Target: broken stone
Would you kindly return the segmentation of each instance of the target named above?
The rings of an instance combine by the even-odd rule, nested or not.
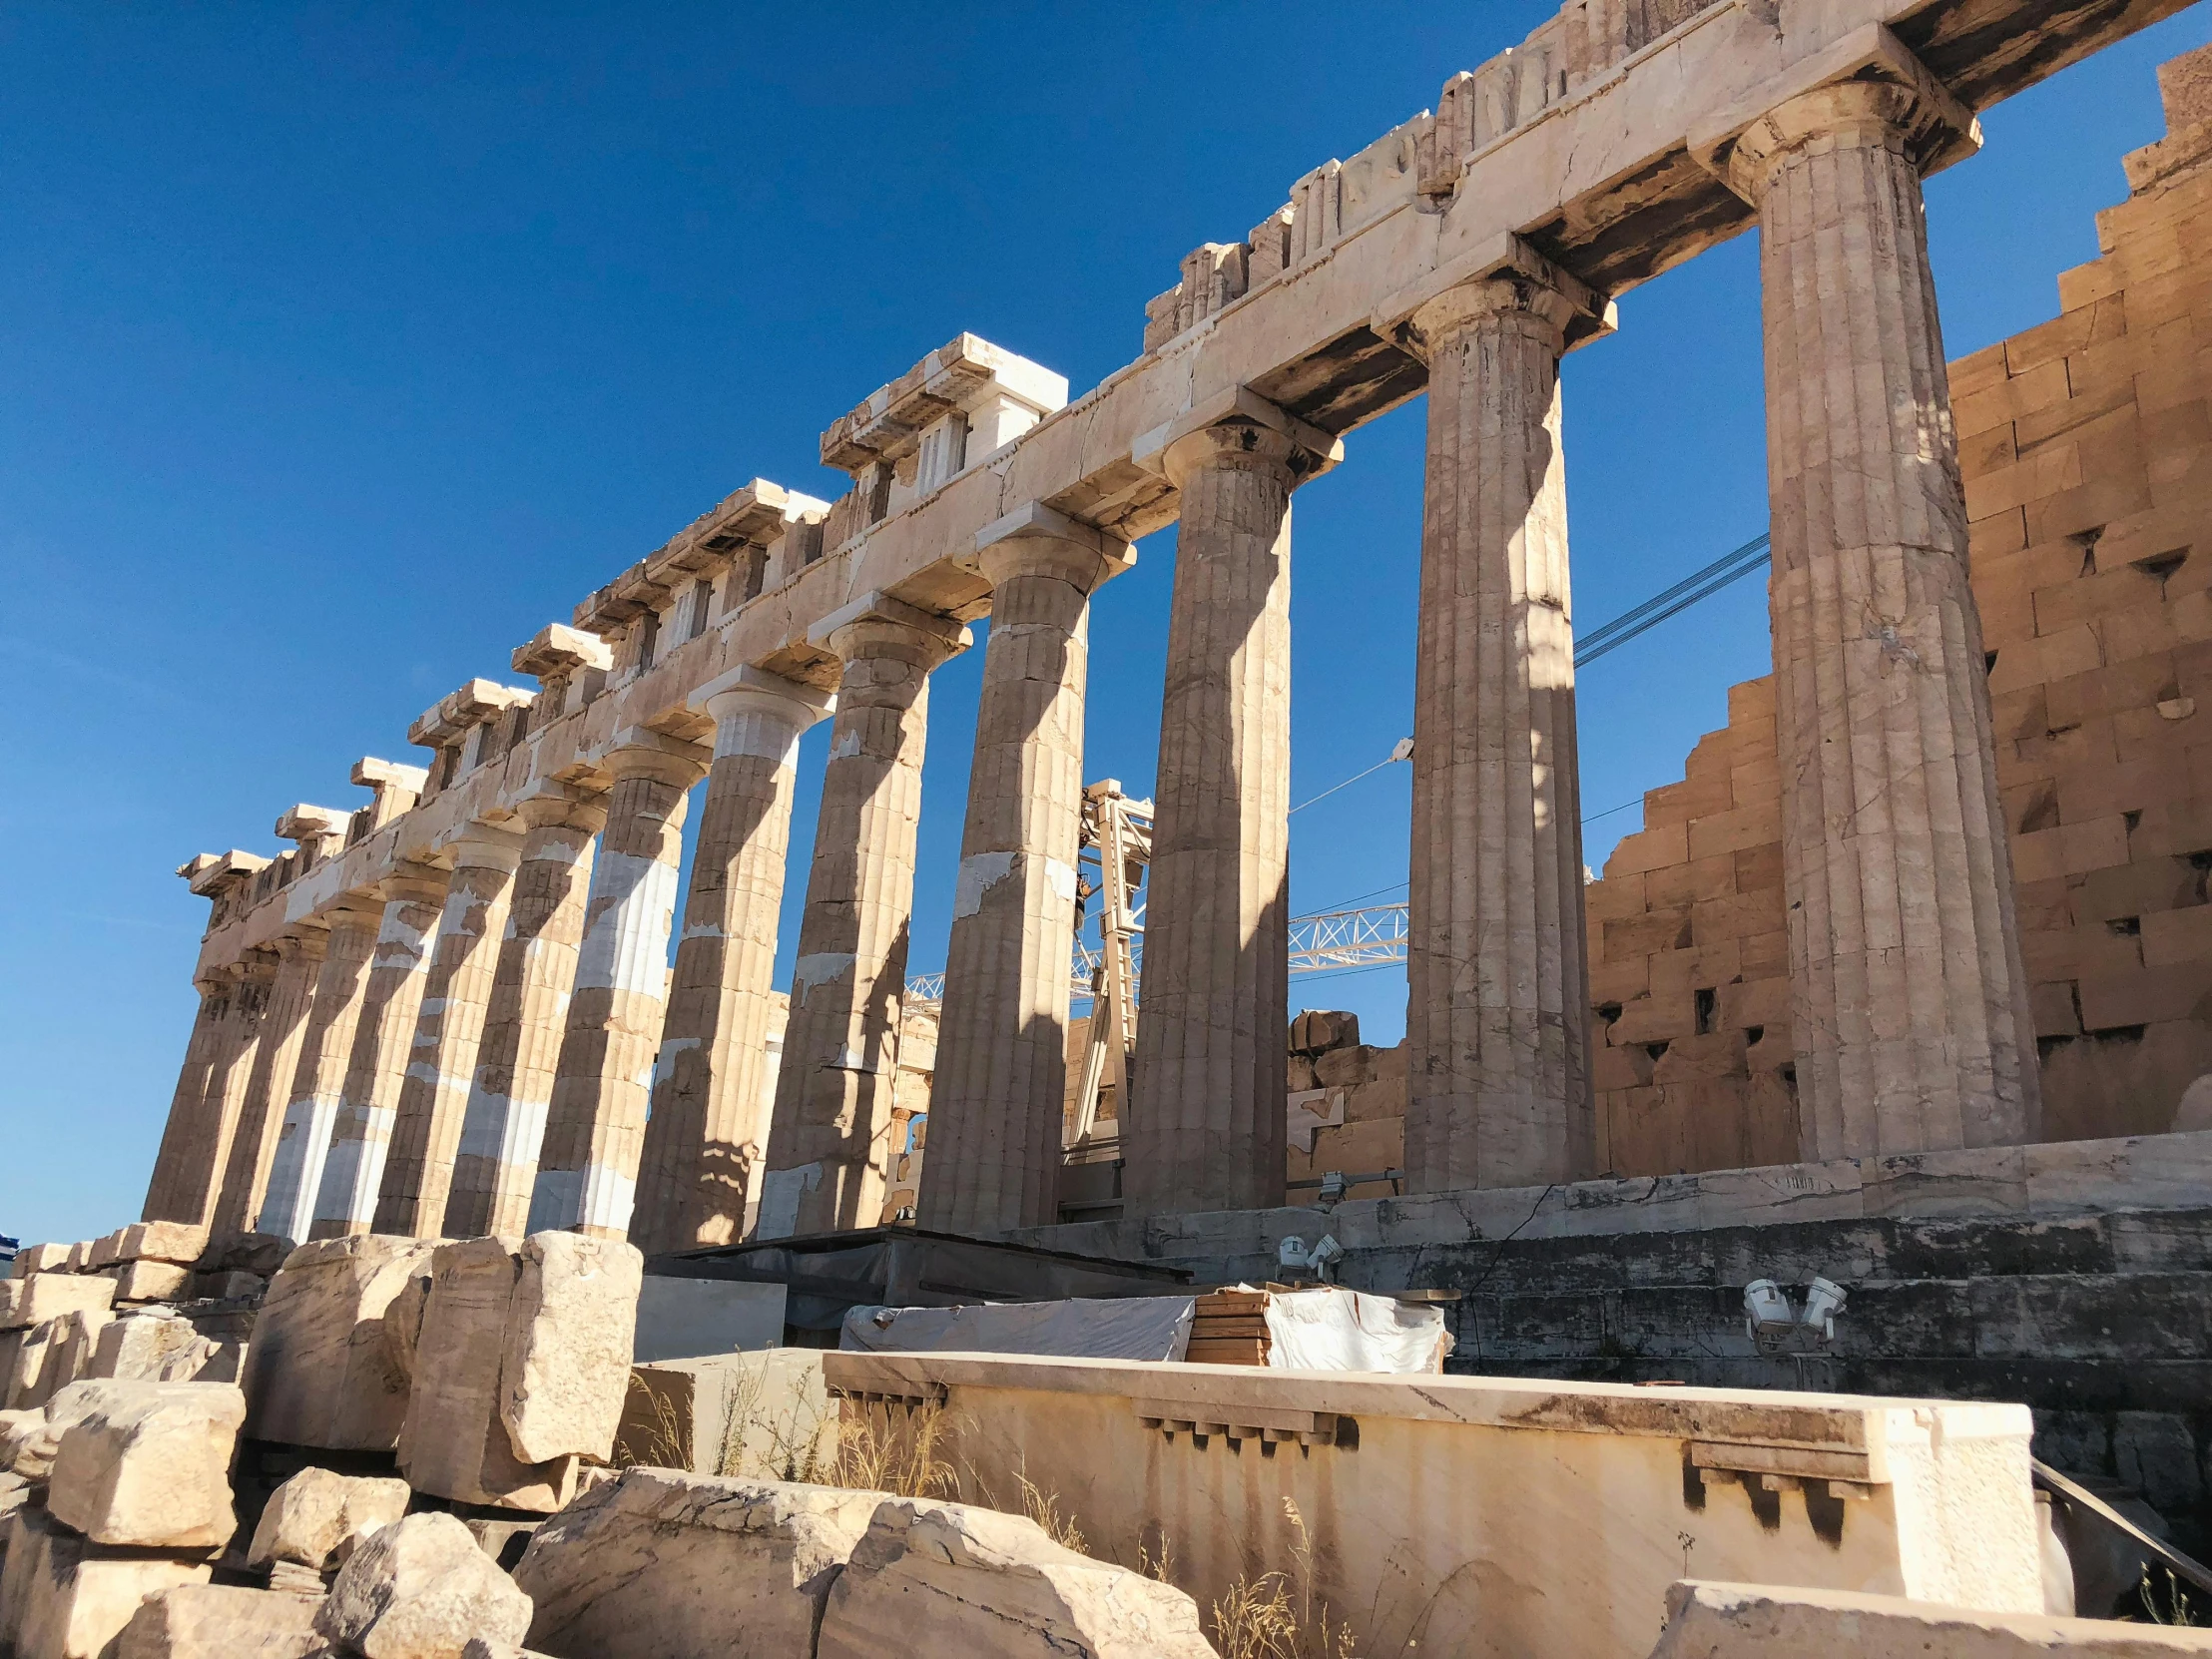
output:
[[[23,1279],[37,1273],[62,1270],[66,1267],[72,1247],[67,1244],[35,1244],[19,1249],[12,1265],[10,1278]]]
[[[209,1230],[203,1226],[172,1221],[153,1221],[131,1225],[115,1236],[114,1253],[110,1260],[118,1262],[157,1262],[190,1268],[204,1255],[210,1244]]]
[[[248,1552],[248,1566],[259,1567],[282,1561],[321,1571],[330,1564],[332,1555],[347,1538],[360,1531],[395,1523],[404,1516],[410,1493],[406,1483],[400,1479],[348,1476],[311,1465],[292,1476],[276,1489],[265,1507]]]
[[[113,1649],[113,1659],[305,1659],[328,1652],[313,1626],[315,1604],[296,1597],[238,1586],[191,1583],[147,1597],[125,1625]]]
[[[841,1564],[866,1531],[881,1494],[775,1482],[714,1478],[640,1466],[570,1504],[540,1527],[514,1576],[537,1608],[527,1639],[536,1647],[571,1654],[627,1652],[727,1654],[733,1659],[776,1659],[810,1652],[822,1607]],[[889,1651],[919,1651],[903,1641]]]
[[[194,1299],[258,1304],[266,1296],[269,1281],[261,1276],[238,1272],[194,1273],[189,1290]]]
[[[420,1513],[378,1530],[355,1549],[314,1618],[317,1632],[368,1659],[459,1659],[472,1637],[520,1643],[533,1617],[529,1597],[483,1553],[463,1523],[447,1513]]]
[[[111,1270],[116,1286],[115,1296],[118,1302],[159,1302],[181,1299],[186,1293],[193,1275],[188,1267],[161,1261],[132,1261],[119,1264]]]
[[[212,1568],[204,1561],[136,1552],[114,1552],[79,1537],[39,1508],[26,1505],[8,1517],[4,1568],[0,1566],[0,1653],[12,1653],[19,1659],[109,1659],[112,1644],[147,1595],[208,1580]]]
[[[503,1569],[512,1572],[526,1551],[529,1542],[542,1522],[535,1517],[510,1519],[476,1517],[466,1519],[465,1524],[487,1556]]]
[[[215,1237],[193,1265],[202,1274],[240,1273],[268,1281],[279,1271],[294,1248],[292,1241],[277,1235],[263,1233],[235,1233]]]
[[[462,1651],[462,1659],[549,1659],[546,1655],[509,1643],[488,1640],[478,1637],[472,1639]]]
[[[106,1311],[111,1305],[117,1289],[115,1281],[104,1277],[59,1273],[40,1273],[30,1278],[0,1281],[0,1329],[19,1329],[45,1324],[65,1314],[82,1310]]]
[[[258,1317],[244,1375],[251,1432],[256,1438],[327,1449],[387,1450],[395,1444],[407,1407],[407,1380],[393,1368],[384,1345],[381,1317],[414,1265],[428,1258],[437,1241],[357,1235],[307,1244],[294,1251],[271,1285]]]
[[[565,1232],[544,1232],[525,1239],[503,1358],[500,1414],[518,1459],[531,1464],[566,1456],[609,1457],[629,1383],[643,1256],[633,1245]]]
[[[50,1468],[51,1452],[49,1447],[40,1458],[34,1450],[44,1438],[47,1414],[41,1409],[0,1409],[0,1472],[32,1479],[44,1479]],[[31,1467],[21,1466],[27,1458],[31,1460]]]
[[[2044,1659],[2060,1654],[2082,1659],[2156,1659],[2212,1651],[2204,1632],[2035,1613],[1982,1611],[1892,1596],[1827,1589],[1682,1581],[1667,1591],[1665,1627],[1650,1659],[1763,1659],[1780,1654],[1811,1659]]]
[[[105,1309],[85,1309],[63,1315],[31,1330],[20,1350],[10,1403],[19,1407],[43,1406],[58,1391],[88,1375],[95,1361],[99,1336],[114,1316]]]
[[[396,1369],[412,1382],[415,1370],[415,1354],[432,1279],[427,1271],[412,1272],[387,1306],[382,1321],[383,1336],[387,1353]]]
[[[234,1382],[241,1345],[221,1343],[205,1337],[187,1320],[168,1316],[136,1315],[117,1320],[99,1332],[89,1378],[157,1382]]]
[[[1152,1577],[1082,1555],[1055,1542],[1031,1519],[974,1506],[885,1498],[829,1595],[816,1659],[870,1659],[887,1652],[957,1653],[964,1659],[1054,1659],[1076,1653],[1104,1659],[1217,1659],[1191,1596]]]
[[[228,1474],[246,1409],[243,1393],[234,1384],[109,1382],[106,1400],[62,1431],[52,1470],[48,1504],[56,1519],[97,1542],[110,1545],[173,1549],[217,1548],[228,1542],[237,1526]]]

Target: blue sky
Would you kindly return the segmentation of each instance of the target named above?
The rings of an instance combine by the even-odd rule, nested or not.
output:
[[[348,764],[365,753],[406,760],[409,719],[471,674],[510,679],[508,651],[751,475],[829,496],[817,434],[870,390],[964,327],[1091,385],[1137,354],[1145,304],[1198,242],[1236,239],[1316,164],[1360,149],[1549,13],[1535,0],[1443,7],[1383,4],[887,7],[14,4],[0,18],[0,555],[11,601],[0,621],[11,704],[0,747],[0,1234],[75,1239],[136,1218],[196,999],[188,978],[207,909],[169,872],[200,849],[274,849],[272,822],[292,801],[354,806]],[[1566,428],[1576,616],[1586,631],[1765,528],[1756,242],[1747,236],[1622,299],[1619,334],[1568,359]],[[2124,196],[2118,156],[2160,134],[2152,66],[2212,37],[2199,6],[1985,116],[1987,151],[1930,184],[1931,223],[1948,350],[1956,356],[2053,314],[2055,273],[2095,256],[2093,211]],[[1294,800],[1381,760],[1410,725],[1423,408],[1418,402],[1349,436],[1347,463],[1299,495],[1294,516]],[[1584,812],[1599,814],[1675,777],[1694,738],[1725,720],[1725,688],[1768,667],[1763,584],[1750,580],[1590,668],[1581,689]],[[1150,788],[1174,537],[1164,532],[1095,604],[1087,772]],[[1409,776],[1395,766],[1294,819],[1294,908],[1402,896]],[[940,670],[934,685],[913,967],[942,964],[981,649]],[[1357,1008],[1373,1041],[1402,1034],[1403,975],[1397,969],[1294,980],[1294,1004]],[[805,746],[790,902],[801,890],[826,727]],[[1632,808],[1588,827],[1592,864],[1639,822]]]

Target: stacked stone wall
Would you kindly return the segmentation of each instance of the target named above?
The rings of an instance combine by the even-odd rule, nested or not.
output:
[[[2135,196],[2098,217],[2102,258],[2060,276],[2060,315],[1949,365],[1998,762],[2042,1077],[2041,1140],[2158,1132],[2173,1127],[2189,1083],[2212,1068],[2212,183],[2188,86],[2166,77],[2170,139],[2127,159]],[[1588,895],[1600,1168],[1627,1175],[1785,1163],[1799,1155],[1772,681],[1732,688],[1729,725],[1699,742],[1680,781],[1645,796],[1645,829],[1621,841]]]

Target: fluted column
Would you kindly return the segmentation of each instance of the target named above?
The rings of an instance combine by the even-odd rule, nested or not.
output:
[[[1162,459],[1181,496],[1162,718],[1136,1057],[1124,1128],[1125,1208],[1132,1215],[1279,1205],[1285,1176],[1290,676],[1290,495],[1336,447],[1324,436],[1250,399],[1237,413],[1174,439]]]
[[[631,1238],[647,1254],[734,1242],[742,1232],[767,1130],[767,1043],[776,1005],[774,973],[801,735],[835,705],[827,692],[743,667],[693,699],[715,722],[716,733],[646,1132]]]
[[[211,1223],[215,1233],[239,1233],[256,1225],[271,1174],[291,1080],[295,1073],[327,944],[327,931],[318,923],[275,940],[276,963],[269,988]]]
[[[166,1218],[205,1225],[211,1221],[255,1065],[277,958],[274,952],[257,946],[223,970],[223,1002],[216,1053],[209,1069],[201,1112],[202,1130],[192,1157],[179,1171]]]
[[[909,928],[929,672],[968,642],[960,625],[880,596],[869,596],[818,629],[814,638],[841,661],[840,684],[794,974],[790,1018],[765,1158],[756,1237],[777,1238],[876,1225],[880,1218]]]
[[[492,989],[522,838],[517,832],[474,824],[453,846],[454,860],[396,1106],[391,1138],[370,1230],[381,1235],[434,1237],[442,1223],[471,1082]]]
[[[1588,1002],[1565,488],[1558,368],[1570,319],[1604,307],[1584,286],[1523,252],[1520,263],[1445,292],[1414,313],[1408,341],[1428,363],[1426,471],[1414,723],[1407,1025],[1409,1086],[1404,1155],[1408,1189],[1421,1192],[1572,1181],[1595,1173],[1594,1111],[1588,1072]]]
[[[1127,546],[1045,509],[1033,508],[986,531],[977,560],[992,589],[991,612],[930,1101],[928,1156],[918,1200],[919,1226],[974,1235],[1054,1222],[1062,1141],[1070,967],[1076,919],[1089,594],[1128,564]]]
[[[553,786],[518,809],[526,829],[466,1108],[440,1234],[449,1238],[521,1234],[527,1219],[583,930],[595,835],[607,817],[604,798],[567,786]]]
[[[381,915],[370,894],[348,894],[331,913],[327,942],[261,1206],[259,1229],[300,1241],[307,1238],[330,1138],[340,1105],[352,1044],[364,1004]]]
[[[1927,241],[1921,175],[1930,158],[1972,132],[1972,119],[1908,62],[1900,72],[1917,86],[1862,79],[1791,97],[1737,140],[1728,177],[1760,209],[1773,547],[1772,612],[1801,1153],[1809,1161],[2032,1140],[2039,1124],[2039,1089],[1994,754],[1981,632],[1967,577],[1964,505]]]
[[[194,1219],[176,1215],[179,1188],[187,1178],[186,1167],[197,1154],[205,1134],[204,1109],[224,1035],[229,986],[220,974],[207,974],[196,980],[200,1001],[142,1210],[142,1219]]]
[[[426,865],[407,865],[378,884],[385,901],[313,1211],[310,1236],[319,1240],[369,1231],[426,980],[432,944],[447,890],[446,872]]]
[[[635,742],[611,753],[606,764],[613,777],[549,1115],[528,1212],[527,1230],[564,1229],[617,1241],[627,1237],[667,998],[668,958],[689,790],[706,774],[701,751],[696,746],[641,733]]]

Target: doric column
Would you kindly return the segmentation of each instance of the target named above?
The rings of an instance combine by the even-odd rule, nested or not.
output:
[[[1922,172],[1975,144],[1974,120],[1885,33],[1859,78],[1784,97],[1734,140],[1725,176],[1760,211],[1773,550],[1772,612],[1801,1153],[1808,1161],[2033,1140],[2039,1120],[2039,1088],[1994,753],[1980,626],[1967,578],[1964,505],[1926,233]]]
[[[427,865],[411,863],[379,882],[379,890],[385,901],[313,1211],[310,1237],[321,1239],[369,1231],[426,980],[432,942],[446,894],[446,872]]]
[[[518,813],[526,828],[463,1121],[440,1235],[450,1238],[521,1234],[526,1222],[584,925],[594,837],[607,817],[604,797],[555,783],[521,805]]]
[[[1133,1215],[1278,1205],[1283,1193],[1287,1056],[1290,495],[1294,487],[1342,454],[1335,440],[1242,391],[1226,408],[1199,411],[1169,438],[1160,459],[1181,496],[1164,695],[1135,1070],[1124,1129],[1126,1211]]]
[[[767,1041],[776,1006],[774,971],[801,735],[835,706],[830,694],[744,666],[694,695],[693,704],[716,722],[715,740],[653,1091],[631,1239],[649,1254],[733,1242],[741,1235],[766,1133]]]
[[[1404,339],[1428,362],[1426,470],[1414,724],[1407,1020],[1409,1089],[1404,1155],[1408,1189],[1420,1192],[1571,1181],[1595,1173],[1594,1117],[1587,1062],[1588,1005],[1566,507],[1558,370],[1570,323],[1604,319],[1605,301],[1516,243],[1502,266],[1421,305]]]
[[[880,1217],[909,926],[929,673],[969,641],[961,625],[872,593],[819,625],[810,637],[841,662],[839,690],[795,967],[789,1024],[765,1159],[756,1237],[777,1238],[876,1225]]]
[[[382,911],[371,894],[347,894],[330,913],[327,941],[261,1206],[258,1230],[301,1241],[307,1238],[330,1137],[339,1108],[354,1036],[364,1004]]]
[[[454,860],[400,1089],[371,1231],[394,1236],[433,1237],[442,1223],[479,1044],[492,988],[523,836],[515,831],[473,824],[453,845]]]
[[[200,1152],[205,1133],[204,1109],[224,1037],[229,987],[221,973],[209,973],[196,980],[200,1001],[142,1210],[142,1219],[199,1219],[178,1214],[178,1193],[189,1165]]]
[[[526,1230],[566,1229],[616,1241],[627,1237],[667,997],[668,947],[676,901],[688,792],[707,772],[699,746],[640,732],[606,757],[612,783],[544,1138],[532,1191]]]
[[[211,1224],[215,1233],[241,1233],[254,1226],[269,1182],[291,1080],[294,1076],[327,943],[327,931],[318,923],[279,937],[273,943],[276,960],[263,1012]]]
[[[929,1111],[929,1153],[918,1201],[920,1226],[972,1235],[1053,1222],[1061,1152],[1070,969],[1076,914],[1089,595],[1131,562],[1127,545],[1035,505],[992,526],[978,538],[978,564],[992,587],[990,622]]]

